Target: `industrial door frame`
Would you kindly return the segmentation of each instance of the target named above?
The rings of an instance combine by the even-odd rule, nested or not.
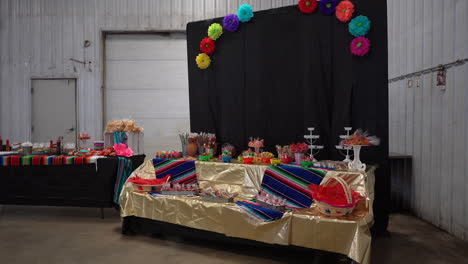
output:
[[[50,80],[74,80],[75,82],[75,120],[76,134],[78,134],[80,130],[79,114],[80,108],[78,94],[78,78],[76,77],[60,77],[56,78],[50,77],[31,77],[30,80],[30,95],[29,93],[30,99],[30,106],[31,110],[30,115],[30,137],[32,141],[33,125],[33,112],[34,110],[32,106],[33,106],[33,95],[32,97],[33,89],[33,81]],[[74,142],[76,146],[78,144],[78,140],[76,137]]]
[[[106,81],[106,58],[107,60],[106,53],[106,41],[108,35],[152,35],[169,36],[173,34],[179,33],[186,34],[186,30],[101,30],[101,50],[102,58],[101,56],[102,66],[101,84],[102,106],[102,130],[104,133],[106,126],[106,120],[107,112],[106,110],[107,106],[107,102],[106,98],[107,94]]]

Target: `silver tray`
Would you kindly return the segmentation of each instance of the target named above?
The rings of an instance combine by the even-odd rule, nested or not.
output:
[[[285,210],[285,206],[279,206],[271,205],[264,202],[258,201],[256,202],[263,207],[265,207],[265,208],[277,211],[283,211]]]
[[[225,199],[227,198],[217,197],[202,195],[201,195],[199,196],[203,199],[202,200],[213,202],[220,203],[233,203],[234,201],[234,199],[233,198]]]
[[[196,191],[161,191],[161,194],[164,195],[181,196],[197,196],[198,194],[198,192]]]

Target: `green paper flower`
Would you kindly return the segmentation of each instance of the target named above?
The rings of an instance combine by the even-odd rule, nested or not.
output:
[[[217,23],[214,23],[210,25],[208,29],[208,36],[213,40],[217,40],[223,33],[223,29],[221,25]]]

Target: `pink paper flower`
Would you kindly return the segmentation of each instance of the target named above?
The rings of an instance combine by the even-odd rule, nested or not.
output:
[[[366,55],[370,50],[371,43],[370,40],[365,37],[358,37],[354,39],[353,39],[350,46],[351,52],[353,55],[362,56]]]
[[[133,150],[125,145],[126,144],[120,143],[119,144],[115,144],[113,147],[117,155],[120,156],[128,157],[133,156]]]

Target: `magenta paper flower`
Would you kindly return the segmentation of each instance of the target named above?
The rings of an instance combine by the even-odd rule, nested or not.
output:
[[[118,143],[120,144],[114,144],[113,148],[118,156],[130,157],[133,156],[133,150],[126,145],[122,143]]]
[[[353,39],[350,46],[351,52],[354,55],[359,56],[363,56],[367,54],[370,50],[371,43],[369,39],[365,37],[358,37]]]

